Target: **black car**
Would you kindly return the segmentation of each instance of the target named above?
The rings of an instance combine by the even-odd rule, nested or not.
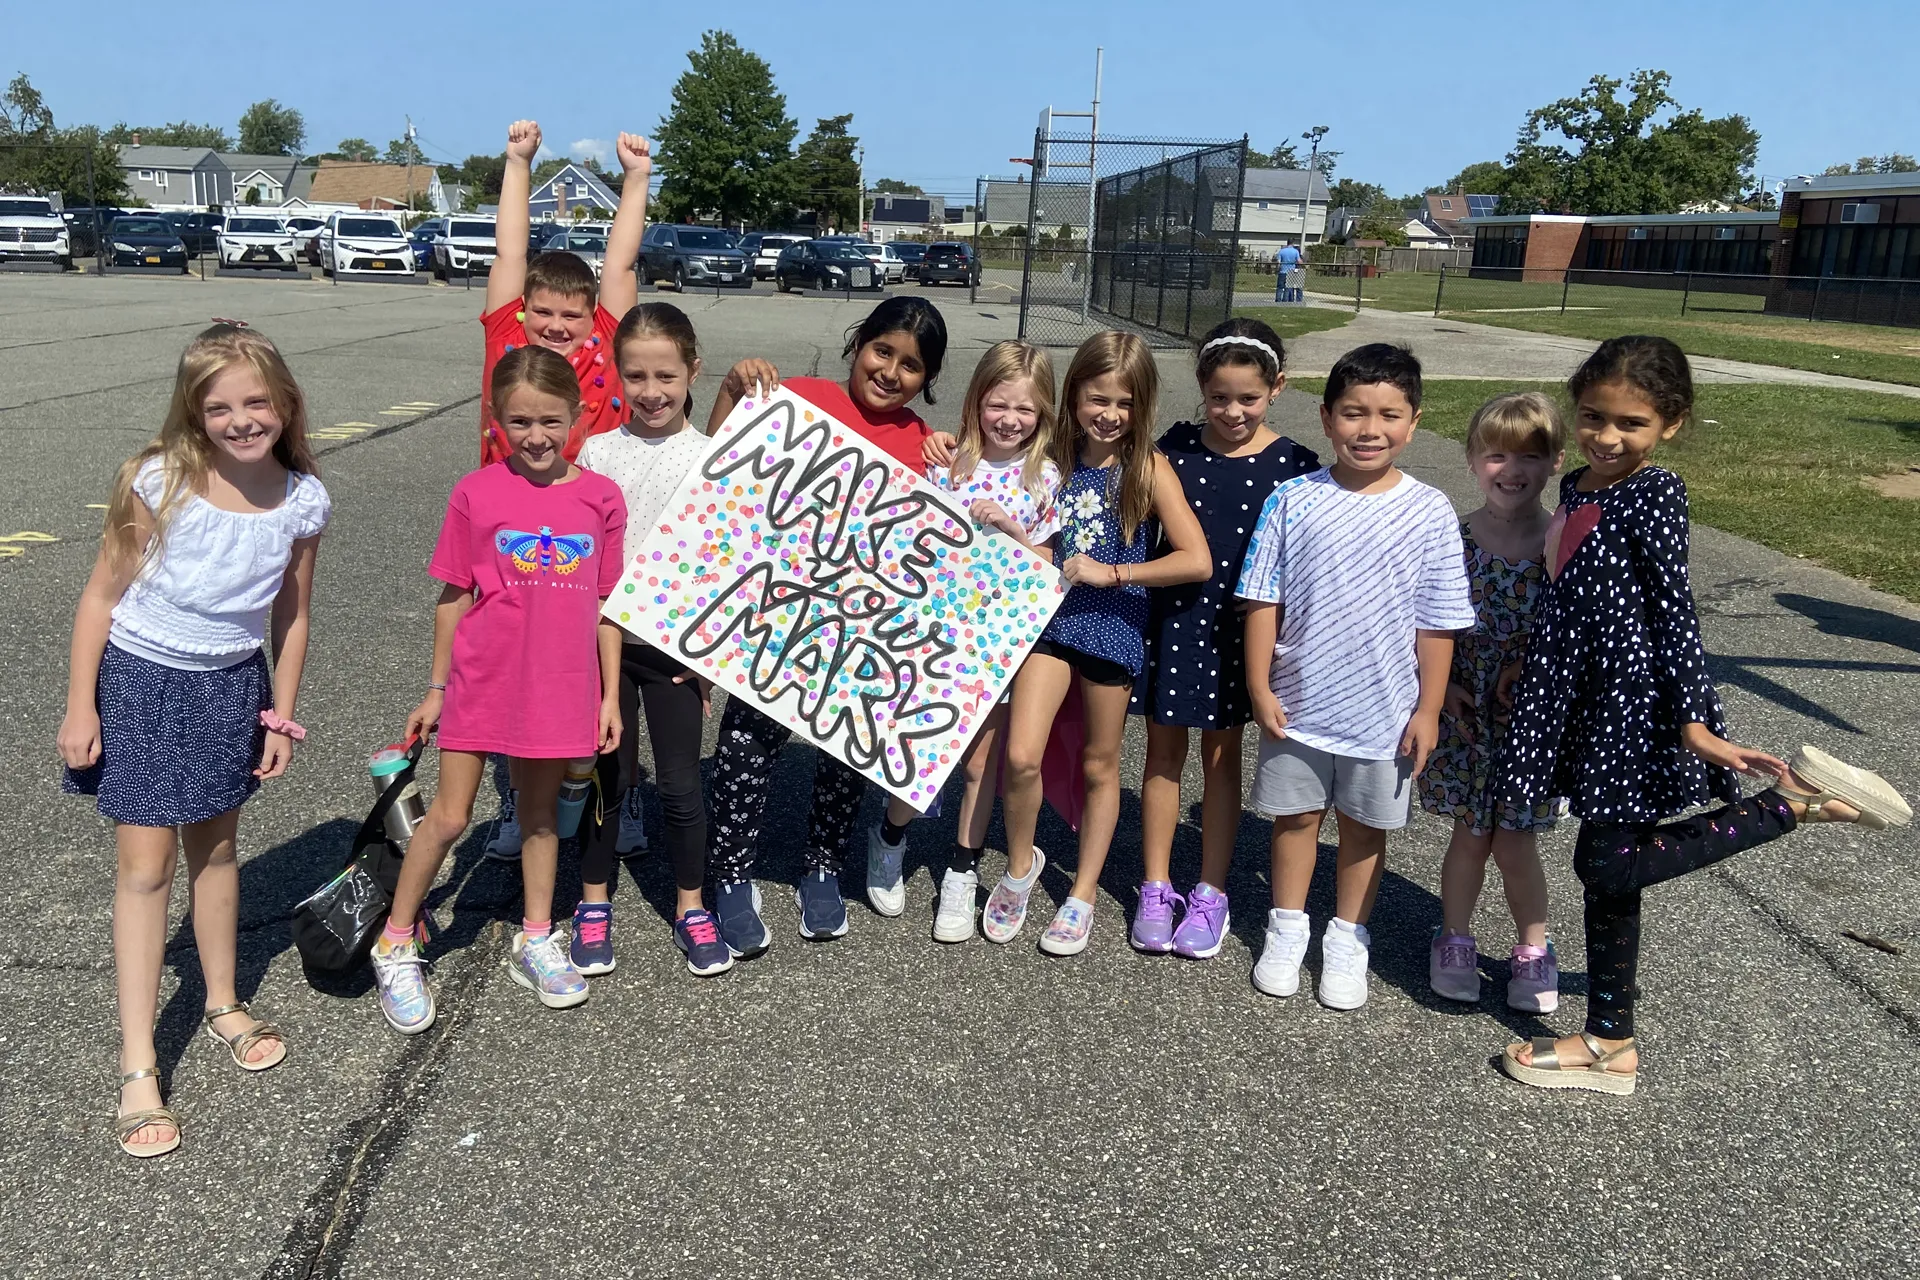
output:
[[[222,217],[216,214],[201,212],[168,212],[149,216],[164,217],[193,257],[217,250],[217,237],[222,225]]]
[[[897,240],[890,243],[895,255],[905,264],[907,275],[917,275],[919,269],[929,246],[918,242]]]
[[[791,245],[782,251],[775,265],[774,280],[778,292],[789,292],[796,288],[829,291],[881,289],[885,274],[850,241],[817,239]]]
[[[69,206],[61,214],[69,229],[71,252],[75,257],[94,256],[99,248],[96,227],[102,232],[117,218],[129,216],[130,211],[116,207],[102,207],[98,208]]]
[[[114,267],[176,268],[183,274],[188,270],[188,249],[168,220],[156,215],[116,217],[107,230],[109,261]]]
[[[670,280],[682,291],[690,285],[727,284],[751,289],[754,275],[748,256],[736,247],[731,233],[718,228],[658,223],[648,228],[643,239],[639,265],[642,283]]]
[[[957,242],[937,242],[928,246],[918,266],[918,281],[923,286],[941,283],[954,283],[971,286],[979,283],[981,276],[980,264],[970,245]]]

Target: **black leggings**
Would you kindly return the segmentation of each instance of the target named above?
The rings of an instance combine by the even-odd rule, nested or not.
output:
[[[596,774],[600,801],[583,818],[581,833],[581,875],[586,884],[606,884],[612,880],[621,807],[627,791],[637,779],[638,722],[643,704],[655,770],[655,782],[665,819],[665,837],[678,889],[697,892],[704,884],[708,822],[699,773],[704,715],[698,684],[691,678],[676,684],[673,678],[688,672],[653,646],[629,642],[623,646],[620,673],[620,703],[623,731],[616,751],[600,756]]]
[[[1584,887],[1587,958],[1590,992],[1586,1032],[1600,1039],[1623,1039],[1633,1036],[1642,890],[1701,868],[1791,832],[1797,824],[1788,804],[1771,788],[1721,809],[1660,825],[1616,826],[1582,823],[1576,844],[1575,869]]]
[[[739,699],[729,699],[721,723],[713,779],[715,813],[711,863],[716,884],[740,883],[750,878],[771,780],[774,759],[792,732]],[[817,749],[805,869],[838,875],[869,782],[827,751]]]

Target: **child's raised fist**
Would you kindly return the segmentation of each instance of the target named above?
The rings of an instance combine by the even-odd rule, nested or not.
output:
[[[638,172],[644,176],[650,174],[652,165],[649,139],[636,134],[621,132],[616,141],[616,155],[624,173],[631,174]]]
[[[531,162],[541,146],[542,136],[537,122],[529,120],[517,120],[509,127],[506,154],[508,159]]]

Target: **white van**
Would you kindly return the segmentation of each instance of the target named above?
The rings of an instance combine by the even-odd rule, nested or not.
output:
[[[367,213],[335,213],[329,217],[327,227],[318,240],[324,274],[392,274],[410,276],[416,271],[413,249],[399,223],[393,217]]]

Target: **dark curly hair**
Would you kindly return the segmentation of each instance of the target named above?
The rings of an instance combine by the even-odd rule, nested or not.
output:
[[[1690,415],[1695,401],[1689,361],[1678,346],[1664,337],[1645,335],[1626,335],[1605,340],[1570,377],[1567,388],[1576,405],[1588,389],[1607,382],[1623,381],[1646,396],[1666,425],[1681,422]]]

